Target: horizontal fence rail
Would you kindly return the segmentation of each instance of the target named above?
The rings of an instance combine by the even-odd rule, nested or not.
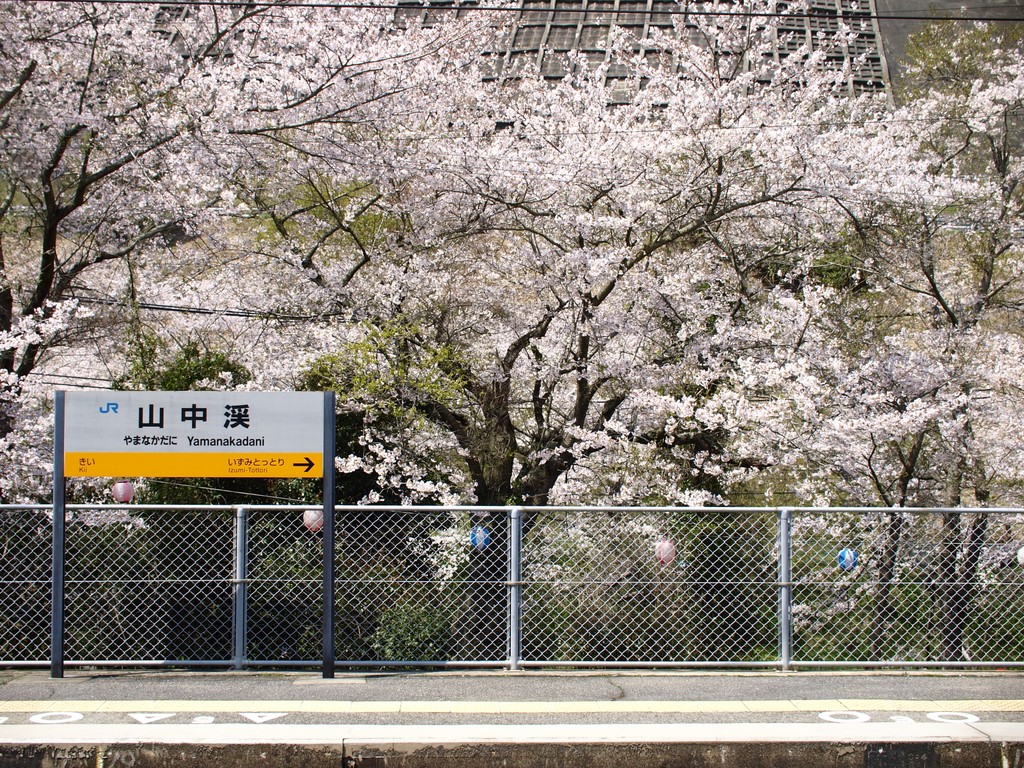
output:
[[[51,507],[0,505],[0,666],[52,666],[52,637],[61,631],[66,664],[76,666],[314,667],[322,664],[324,633],[340,667],[495,667],[677,667],[798,669],[820,667],[1024,667],[1024,509],[785,508],[425,507],[342,506],[335,508],[333,573],[325,579],[322,511],[299,506],[68,506],[63,548],[54,548]],[[64,611],[53,611],[53,573],[64,573]],[[325,585],[333,585],[333,602],[325,615]],[[63,569],[54,568],[53,551],[63,552]]]

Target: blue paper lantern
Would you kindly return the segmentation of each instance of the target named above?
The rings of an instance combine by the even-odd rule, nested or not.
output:
[[[489,546],[491,542],[490,534],[488,530],[480,525],[475,525],[470,532],[470,542],[473,547],[478,550],[482,550]]]
[[[849,548],[844,548],[838,552],[837,561],[839,568],[844,571],[848,571],[852,570],[857,566],[858,558],[857,552]]]

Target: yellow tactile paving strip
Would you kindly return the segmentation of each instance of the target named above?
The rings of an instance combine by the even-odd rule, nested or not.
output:
[[[908,712],[1024,712],[1024,700],[899,700],[877,699],[825,699],[821,700],[736,700],[702,701],[626,700],[606,701],[425,701],[223,700],[207,701],[183,700],[0,700],[0,713],[44,712],[181,713],[255,712],[354,714],[370,713],[413,714],[491,714],[688,713],[783,713],[837,711]]]

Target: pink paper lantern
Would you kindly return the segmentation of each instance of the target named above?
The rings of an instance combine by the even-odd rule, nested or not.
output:
[[[119,503],[130,503],[134,497],[135,489],[133,483],[126,481],[120,481],[113,484],[111,491],[114,500]]]
[[[664,565],[670,565],[675,561],[677,553],[676,546],[673,540],[667,537],[661,537],[655,544],[655,555],[659,564]]]
[[[312,533],[317,533],[321,531],[323,527],[323,510],[319,509],[308,509],[303,512],[303,525]]]

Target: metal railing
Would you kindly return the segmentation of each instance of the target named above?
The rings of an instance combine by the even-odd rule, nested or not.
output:
[[[316,514],[301,506],[164,506],[70,506],[64,545],[62,634],[67,665],[279,667],[320,666],[325,634],[337,665],[345,667],[734,667],[790,669],[816,667],[1024,667],[1024,509],[814,509],[337,507],[335,519],[332,620],[325,628],[323,538]],[[48,666],[54,630],[51,508],[43,506],[1,506],[0,519],[0,666]]]

